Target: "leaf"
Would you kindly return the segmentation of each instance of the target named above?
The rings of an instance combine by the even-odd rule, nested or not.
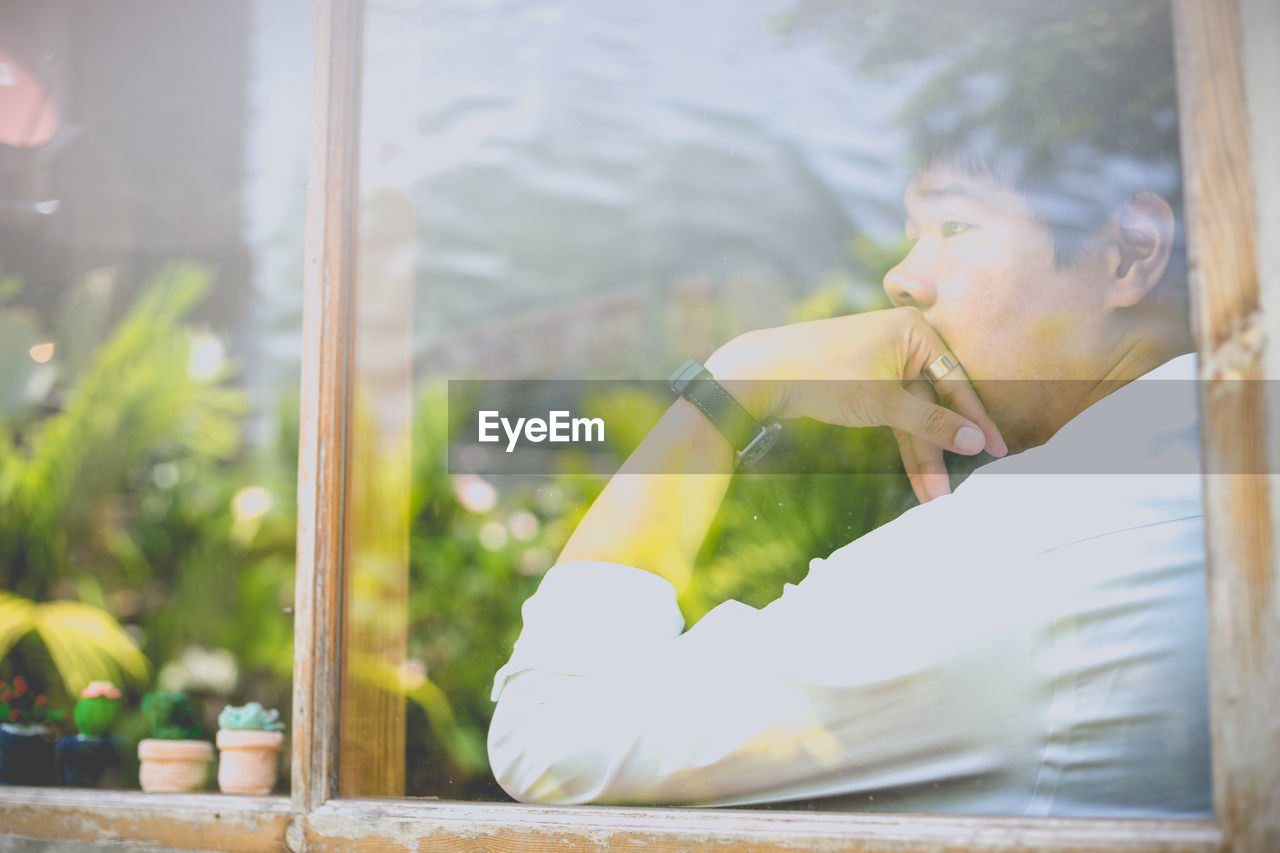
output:
[[[28,600],[0,591],[0,658],[4,657],[18,640],[34,627],[33,612],[34,604]]]
[[[137,680],[146,680],[150,670],[148,661],[134,641],[115,619],[102,609],[78,601],[53,601],[33,606],[33,626],[47,648],[61,679],[69,694],[75,696],[92,680],[119,680],[126,674]]]

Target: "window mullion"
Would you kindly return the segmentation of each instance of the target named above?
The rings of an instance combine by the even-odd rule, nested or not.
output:
[[[1276,799],[1280,786],[1280,729],[1275,726],[1275,698],[1280,695],[1280,625],[1275,617],[1278,594],[1270,489],[1275,478],[1268,456],[1267,423],[1280,414],[1269,410],[1264,361],[1266,342],[1262,289],[1280,289],[1280,281],[1259,282],[1255,236],[1254,189],[1242,64],[1259,61],[1244,54],[1237,0],[1179,0],[1175,4],[1175,35],[1191,287],[1201,373],[1202,443],[1208,564],[1211,729],[1215,813],[1231,850],[1252,853],[1280,849],[1280,812]],[[1259,185],[1259,192],[1274,193],[1276,188]]]
[[[355,263],[355,233],[361,65],[362,0],[317,0],[312,133],[307,208],[299,465],[293,728],[292,802],[295,812],[310,812],[336,793],[341,659],[342,590],[346,555],[345,537]]]

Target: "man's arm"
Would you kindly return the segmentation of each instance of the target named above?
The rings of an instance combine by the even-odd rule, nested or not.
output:
[[[495,679],[496,712],[490,734],[490,753],[498,779],[518,798],[542,801],[708,801],[765,784],[757,775],[734,779],[742,760],[774,768],[770,732],[811,732],[830,747],[832,735],[821,733],[825,710],[809,707],[811,698],[779,653],[859,641],[853,635],[812,636],[816,615],[794,595],[759,614],[731,601],[684,634],[673,586],[686,579],[732,474],[734,449],[698,409],[682,399],[674,404],[593,504],[538,592],[525,606],[525,629],[511,659]],[[807,416],[850,427],[886,425],[958,453],[1005,452],[1004,444],[959,367],[935,387],[948,408],[924,400],[905,389],[947,348],[918,311],[897,309],[747,333],[711,356],[706,366],[757,420]],[[710,760],[724,777],[705,791],[686,787]],[[826,759],[789,765],[798,784],[806,785]],[[678,710],[670,703],[683,694],[700,713]],[[732,706],[737,725],[726,730],[722,709]],[[874,623],[863,618],[858,629],[874,632]],[[823,590],[802,598],[822,604]],[[754,658],[763,656],[773,664],[760,670]],[[856,740],[867,734],[849,730],[843,734]]]
[[[731,445],[693,404],[681,398],[670,408],[589,509],[560,555],[559,563],[587,560],[602,560],[640,568],[666,579],[679,588],[687,581],[696,554],[721,503],[732,474],[735,454]],[[679,472],[683,470],[716,471],[720,473],[631,473],[635,471]]]
[[[923,506],[811,567],[808,577],[762,611],[727,601],[684,632],[672,586],[648,573],[610,563],[583,562],[557,565],[525,608],[525,629],[512,660],[499,677],[499,701],[488,737],[491,763],[501,785],[518,800],[543,803],[726,804],[796,799],[882,789],[994,772],[1007,764],[1009,751],[1024,754],[1018,739],[1032,729],[1021,717],[1032,704],[1019,698],[1029,687],[1028,647],[1013,622],[1026,612],[1006,602],[1026,599],[1015,585],[1034,582],[1028,573],[997,579],[1011,564],[995,558],[974,521],[984,510],[959,495]],[[982,572],[958,571],[953,546],[966,553],[985,551]],[[974,682],[998,672],[1000,683]]]
[[[997,456],[1008,450],[959,366],[934,387],[949,408],[913,396],[905,386],[920,379],[925,367],[948,349],[917,310],[903,308],[748,332],[721,348],[707,361],[707,367],[756,419],[809,417],[849,427],[888,426],[937,447],[972,456],[985,448]],[[734,453],[729,443],[691,402],[677,401],[598,497],[560,555],[560,562],[592,560],[620,563],[648,570],[680,586],[688,576],[697,553],[725,493],[733,469]],[[680,471],[719,471],[689,475]]]

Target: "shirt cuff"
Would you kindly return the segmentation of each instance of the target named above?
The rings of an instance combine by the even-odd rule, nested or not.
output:
[[[597,561],[578,561],[560,564],[548,571],[535,594],[523,604],[523,629],[508,663],[496,673],[490,699],[497,702],[507,681],[519,673],[533,669],[571,675],[601,674],[618,668],[621,663],[646,646],[675,639],[683,633],[684,621],[678,607],[674,585],[656,574],[621,564]]]

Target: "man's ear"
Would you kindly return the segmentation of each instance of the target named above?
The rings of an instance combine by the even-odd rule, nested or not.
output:
[[[1172,208],[1164,198],[1151,192],[1141,192],[1127,199],[1113,214],[1110,227],[1113,246],[1118,258],[1114,273],[1115,279],[1110,289],[1113,303],[1116,307],[1128,307],[1138,304],[1162,278],[1167,267],[1172,250],[1175,226]]]

